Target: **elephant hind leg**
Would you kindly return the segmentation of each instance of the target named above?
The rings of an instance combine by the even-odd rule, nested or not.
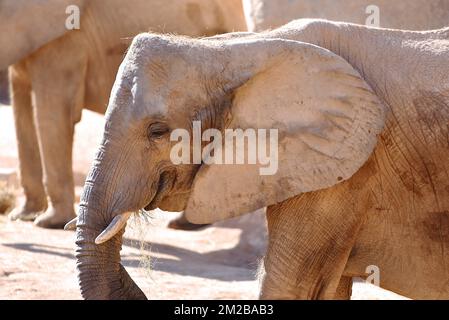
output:
[[[335,300],[350,300],[352,295],[352,288],[353,282],[352,277],[350,277],[342,276],[338,285],[335,296],[334,297]]]
[[[31,99],[31,86],[25,60],[9,68],[12,106],[14,115],[16,135],[18,146],[20,181],[22,187],[25,195],[25,202],[14,210],[10,215],[10,219],[34,220],[34,218],[47,208],[47,199],[43,183],[43,178],[40,155]]]

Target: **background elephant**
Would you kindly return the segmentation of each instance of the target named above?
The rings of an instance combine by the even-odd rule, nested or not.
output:
[[[380,269],[381,287],[414,298],[448,298],[449,259],[445,253],[449,250],[449,176],[448,122],[449,118],[449,29],[421,32],[389,30],[318,20],[298,20],[274,31],[258,34],[240,33],[199,40],[143,34],[135,38],[121,66],[111,93],[103,141],[86,182],[77,220],[76,256],[81,292],[84,298],[111,299],[140,299],[145,297],[119,262],[122,237],[129,213],[143,208],[185,212],[191,222],[209,223],[268,206],[269,249],[264,261],[265,273],[261,296],[265,298],[349,298],[351,289],[351,276],[365,277],[367,268],[374,265]],[[194,121],[200,121],[202,129],[249,128],[276,128],[279,132],[279,168],[275,175],[260,176],[259,170],[263,165],[174,164],[170,154],[177,143],[170,138],[173,130],[182,128],[191,136]]]
[[[429,30],[449,26],[449,0],[398,0],[394,1],[382,0],[263,0],[243,0],[248,29],[252,31],[259,31],[276,28],[295,19],[302,18],[318,18],[362,24],[372,25],[377,15],[380,20],[379,27],[412,30]]]
[[[0,70],[10,65],[10,79],[19,151],[21,183],[26,197],[26,202],[11,213],[12,219],[33,219],[42,212],[34,224],[43,227],[61,227],[74,216],[74,188],[72,168],[72,148],[74,125],[80,120],[82,108],[104,113],[118,66],[133,36],[149,29],[157,32],[178,33],[194,36],[201,36],[246,29],[240,0],[222,1],[198,0],[136,0],[124,2],[119,0],[104,1],[96,0],[87,1],[79,0],[48,0],[36,2],[25,0],[5,0],[0,2],[0,45],[2,49],[0,56]],[[74,4],[80,11],[80,30],[67,30],[67,20],[72,21]]]

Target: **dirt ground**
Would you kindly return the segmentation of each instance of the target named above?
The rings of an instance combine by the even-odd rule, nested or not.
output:
[[[166,228],[167,223],[177,214],[158,211],[150,219],[133,218],[126,231],[122,254],[122,260],[129,273],[150,299],[257,299],[259,287],[257,277],[258,263],[266,245],[266,231],[261,219],[263,213],[248,215],[236,220],[226,221],[200,231],[192,232],[171,230]],[[35,227],[30,222],[10,222],[6,216],[0,216],[0,299],[80,299],[75,270],[74,247],[74,232],[59,230],[46,230]],[[74,166],[77,196],[81,191],[84,178],[99,142],[103,126],[102,116],[84,110],[82,122],[77,125],[74,152]],[[17,153],[11,107],[0,106],[0,179],[7,181],[10,186],[18,187],[16,172],[17,162]],[[353,290],[353,299],[399,299],[403,297],[356,280]]]

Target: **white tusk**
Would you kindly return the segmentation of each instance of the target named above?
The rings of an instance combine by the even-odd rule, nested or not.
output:
[[[64,230],[76,230],[77,218],[77,217],[75,218],[70,221],[64,226]]]
[[[131,215],[131,211],[126,213],[122,214],[116,216],[104,231],[95,239],[95,243],[97,244],[101,244],[109,240],[117,234],[121,229],[125,227],[126,224]]]

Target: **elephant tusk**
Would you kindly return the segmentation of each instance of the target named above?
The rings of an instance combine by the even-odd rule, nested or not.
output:
[[[77,217],[75,218],[70,221],[64,226],[64,230],[76,230],[77,218]]]
[[[95,243],[97,244],[101,244],[109,240],[113,237],[123,228],[124,228],[127,222],[131,215],[131,212],[126,212],[128,213],[121,214],[115,217],[105,230],[95,239]]]

